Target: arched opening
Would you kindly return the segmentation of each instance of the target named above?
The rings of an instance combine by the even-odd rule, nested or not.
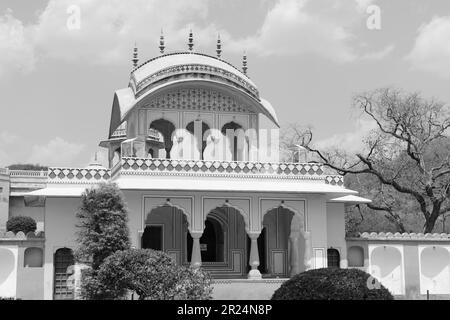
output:
[[[54,300],[70,300],[74,298],[74,294],[73,289],[69,288],[67,281],[69,277],[72,273],[69,267],[74,265],[74,257],[71,249],[67,248],[61,248],[56,251],[54,255]]]
[[[238,161],[238,137],[236,133],[237,130],[242,129],[241,125],[233,121],[229,122],[224,125],[223,126],[221,130],[222,134],[225,135],[228,139],[227,134],[227,130],[232,130],[233,134],[233,146],[230,147],[233,149],[229,150],[232,152],[233,157],[233,161]]]
[[[175,130],[175,125],[171,122],[165,119],[159,119],[152,121],[149,127],[148,128],[153,129],[159,132],[163,136],[164,142],[164,147],[166,155],[165,157],[168,159],[170,158],[170,151],[172,148],[173,143],[172,142],[172,135]]]
[[[201,133],[201,138],[202,144],[201,142],[202,148],[200,151],[201,157],[202,160],[203,158],[203,153],[206,147],[207,143],[206,136],[205,138],[205,133],[210,129],[209,125],[205,122],[200,120],[202,122],[201,125],[202,126]],[[195,121],[192,121],[187,124],[186,129],[188,131],[195,137]]]
[[[364,251],[362,247],[358,246],[353,246],[348,249],[347,255],[348,261],[348,266],[351,267],[363,267],[364,265]]]
[[[25,249],[24,254],[24,267],[33,268],[39,268],[43,266],[43,250],[40,248],[34,247],[30,247]]]
[[[327,248],[327,258],[328,268],[339,268],[340,266],[340,254],[338,250],[333,248],[329,248],[328,250]]]
[[[267,239],[266,242],[266,270],[267,276],[280,277],[288,277],[291,267],[291,257],[292,255],[291,244],[289,240],[292,232],[299,232],[292,224],[295,214],[290,210],[280,206],[280,207],[272,209],[265,214],[263,220],[263,225],[267,230],[265,235]],[[298,256],[302,256],[304,252],[304,238],[298,237],[298,250]],[[260,258],[260,265],[261,263],[261,256]]]
[[[224,231],[222,225],[218,220],[208,216],[205,222],[205,226],[204,231],[200,240],[201,254],[202,262],[224,262],[225,254]],[[188,260],[190,263],[190,255],[192,252],[192,237],[188,232],[187,236]]]
[[[450,294],[450,254],[447,249],[439,246],[431,246],[423,249],[420,255],[420,269],[421,273],[420,278],[420,288],[422,294],[426,294],[427,290],[428,290],[430,294]]]
[[[188,227],[188,222],[185,214],[180,209],[169,204],[155,207],[148,213],[144,222],[145,226],[141,238],[141,248],[164,251],[169,255],[179,264],[181,264],[183,260],[182,258],[184,254],[184,244],[185,240],[183,236],[185,231]]]
[[[402,258],[400,250],[395,247],[383,245],[381,246],[375,247],[371,253],[370,269],[372,274],[388,289],[394,294],[403,294],[403,281]]]

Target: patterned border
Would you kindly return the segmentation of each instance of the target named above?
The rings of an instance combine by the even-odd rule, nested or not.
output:
[[[110,170],[106,169],[96,169],[84,168],[80,169],[72,168],[49,168],[48,173],[48,181],[51,182],[57,181],[62,182],[88,182],[97,183],[102,181],[106,181],[110,180],[111,176]]]
[[[380,232],[381,233],[371,232],[373,233],[363,232],[365,233],[360,233],[359,237],[353,238],[348,239],[360,240],[364,239],[365,240],[450,240],[450,234],[442,233],[425,233],[427,234],[419,233],[396,233],[386,232],[388,233]]]

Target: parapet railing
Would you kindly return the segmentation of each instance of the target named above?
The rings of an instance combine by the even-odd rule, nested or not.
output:
[[[9,173],[11,177],[47,177],[48,171],[44,170],[9,170]]]
[[[319,163],[285,163],[234,161],[182,160],[127,157],[122,157],[120,163],[113,167],[113,175],[120,171],[139,173],[170,174],[175,175],[179,174],[206,175],[221,175],[253,177],[284,178],[307,178],[317,180],[323,180],[326,184],[337,185],[343,185],[344,181],[342,176],[325,174],[323,164]]]
[[[109,169],[101,168],[49,168],[48,173],[48,183],[57,183],[59,182],[64,183],[95,183],[107,181],[111,178],[111,172]]]

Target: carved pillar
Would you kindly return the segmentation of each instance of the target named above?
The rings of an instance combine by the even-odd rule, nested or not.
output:
[[[251,232],[247,234],[249,236],[251,240],[250,253],[249,264],[251,268],[251,269],[248,274],[248,278],[251,279],[260,279],[263,277],[258,269],[258,267],[260,263],[259,258],[258,245],[257,240],[260,234],[260,232]]]
[[[312,263],[311,265],[312,256],[311,237],[311,233],[308,231],[303,232],[303,233],[305,241],[305,250],[304,259],[305,271],[312,269]]]
[[[200,243],[199,241],[202,235],[202,232],[192,232],[190,233],[193,239],[192,253],[191,256],[191,265],[194,269],[198,269],[200,268],[202,264],[201,257]]]
[[[291,277],[301,272],[300,264],[299,247],[299,240],[298,233],[292,233],[290,237],[290,246],[291,250],[290,261],[290,275]]]

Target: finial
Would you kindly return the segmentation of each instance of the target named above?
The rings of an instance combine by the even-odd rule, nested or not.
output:
[[[95,155],[94,161],[97,162],[97,152],[96,150]]]
[[[138,58],[138,50],[136,42],[133,50],[133,60],[132,58],[133,67],[137,67],[139,59]]]
[[[220,34],[218,34],[217,43],[217,47],[216,51],[217,53],[217,57],[220,58],[221,56],[222,49],[220,48],[222,47],[221,43]]]
[[[161,29],[160,41],[159,50],[160,48],[160,53],[163,54],[164,54],[165,45],[164,42],[164,38],[163,29]]]
[[[245,75],[247,75],[247,68],[248,70],[247,63],[247,59],[246,52],[244,51],[242,63],[243,67],[242,65],[242,70]]]
[[[191,28],[189,35],[188,42],[188,47],[189,51],[192,51],[194,46],[193,37],[193,33]]]

